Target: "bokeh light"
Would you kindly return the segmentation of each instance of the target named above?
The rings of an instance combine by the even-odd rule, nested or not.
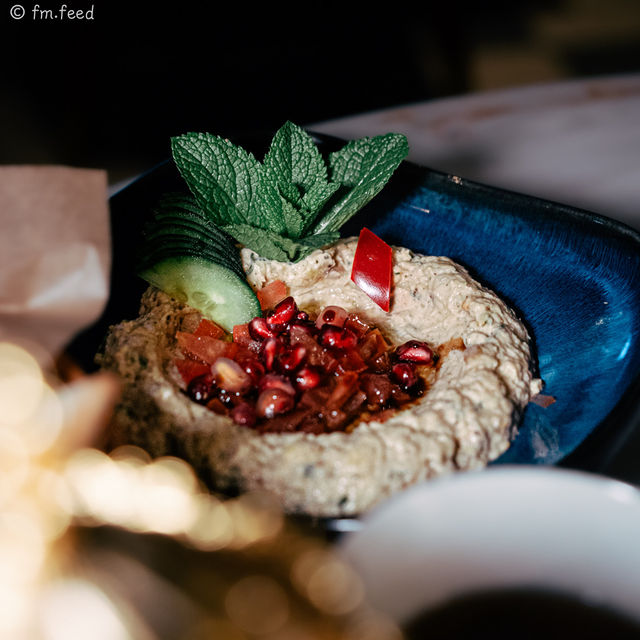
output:
[[[0,418],[0,637],[15,640],[157,640],[149,620],[123,597],[114,597],[114,584],[101,573],[86,572],[92,561],[77,555],[96,553],[96,547],[83,547],[76,535],[83,531],[120,531],[139,538],[138,544],[151,545],[164,538],[193,553],[227,560],[210,566],[221,573],[206,574],[195,559],[170,586],[157,563],[143,569],[139,559],[125,547],[118,552],[120,561],[107,565],[113,572],[138,570],[146,577],[147,600],[161,595],[167,607],[184,610],[194,575],[220,585],[213,600],[210,593],[196,595],[189,607],[198,614],[184,621],[184,640],[196,640],[223,637],[227,640],[348,640],[396,640],[391,623],[363,614],[364,593],[359,577],[322,542],[294,530],[273,498],[263,492],[251,492],[232,498],[213,494],[198,478],[193,468],[183,460],[169,455],[153,459],[142,448],[126,445],[108,452],[86,445],[86,436],[102,426],[108,404],[114,402],[113,387],[86,378],[66,386],[43,373],[34,357],[23,347],[0,342],[0,399],[5,414]],[[125,577],[119,588],[129,589]]]

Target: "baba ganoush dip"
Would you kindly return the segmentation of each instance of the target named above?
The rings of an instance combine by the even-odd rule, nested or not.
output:
[[[390,313],[383,310],[349,279],[358,239],[350,238],[314,252],[295,264],[266,260],[246,248],[241,252],[249,284],[256,290],[275,280],[283,281],[300,308],[313,315],[330,305],[337,305],[375,325],[394,346],[415,339],[441,348],[439,363],[425,393],[414,402],[378,420],[375,415],[354,425],[350,430],[319,434],[302,432],[262,433],[218,414],[188,398],[175,366],[176,332],[193,329],[201,315],[151,286],[143,296],[139,317],[111,327],[98,363],[123,378],[123,395],[114,415],[111,446],[127,443],[143,446],[153,455],[178,455],[188,460],[207,482],[219,490],[266,490],[277,497],[285,511],[321,517],[351,516],[361,514],[383,499],[419,481],[453,472],[481,468],[508,449],[525,406],[541,388],[541,381],[534,376],[528,333],[514,313],[497,295],[472,279],[466,270],[448,258],[422,255],[401,247],[393,247],[393,297]]]

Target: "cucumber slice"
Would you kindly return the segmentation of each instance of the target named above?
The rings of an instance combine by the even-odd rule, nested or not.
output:
[[[145,236],[145,242],[149,244],[160,241],[164,238],[171,242],[171,237],[179,238],[183,240],[190,240],[195,244],[206,246],[212,250],[217,251],[226,255],[237,255],[237,251],[236,247],[228,242],[221,241],[219,236],[215,237],[207,233],[206,229],[200,229],[196,227],[183,224],[178,225],[163,223],[162,225],[158,225],[146,231]]]
[[[192,195],[183,193],[174,192],[165,194],[156,206],[154,210],[156,215],[165,212],[175,212],[184,213],[197,216],[205,219],[209,219],[202,209],[197,203]]]
[[[202,258],[187,256],[178,256],[164,259],[141,271],[139,275],[148,282],[176,299],[193,307],[228,331],[232,332],[233,326],[250,321],[253,317],[261,315],[261,309],[257,297],[245,279],[240,277],[230,269]]]
[[[182,256],[189,257],[198,257],[207,262],[217,264],[230,270],[242,278],[247,278],[241,264],[235,258],[234,254],[213,250],[208,246],[186,239],[181,239],[173,237],[170,242],[146,242],[144,251],[139,254],[137,261],[138,272],[166,259]]]

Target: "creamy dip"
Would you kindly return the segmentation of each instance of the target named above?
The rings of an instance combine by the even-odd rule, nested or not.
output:
[[[339,432],[317,435],[301,433],[261,434],[191,401],[182,391],[173,361],[176,352],[175,333],[196,325],[200,314],[152,288],[143,295],[140,317],[111,328],[100,363],[125,378],[124,394],[114,419],[113,444],[128,442],[145,446],[153,455],[178,454],[190,461],[200,473],[221,489],[266,490],[277,495],[286,511],[333,517],[360,514],[384,498],[418,481],[455,471],[481,468],[507,450],[523,409],[542,384],[532,373],[529,337],[522,323],[499,297],[473,280],[465,269],[447,258],[421,255],[394,246],[392,311],[385,313],[349,279],[357,240],[352,238],[314,252],[296,264],[265,260],[246,249],[241,254],[249,282],[256,290],[276,279],[284,281],[300,308],[315,314],[328,305],[338,305],[378,327],[394,345],[414,339],[437,345],[463,340],[464,349],[453,349],[441,360],[435,379],[424,397],[383,421],[362,422],[350,433]]]

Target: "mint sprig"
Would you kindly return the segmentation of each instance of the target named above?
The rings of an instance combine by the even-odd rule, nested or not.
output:
[[[341,150],[329,154],[327,164],[310,135],[297,125],[287,121],[275,134],[262,163],[250,153],[223,138],[206,133],[189,133],[171,139],[173,158],[195,201],[206,217],[244,245],[266,258],[282,261],[298,261],[314,249],[334,241],[339,237],[339,229],[380,191],[408,153],[407,139],[399,134],[388,134],[349,142]]]
[[[260,225],[263,212],[268,211],[270,227],[279,233],[286,231],[281,200],[274,183],[265,178],[265,170],[252,154],[224,139],[207,133],[189,133],[184,135],[172,138],[171,143],[174,161],[199,205],[214,223],[221,225],[231,222]]]

